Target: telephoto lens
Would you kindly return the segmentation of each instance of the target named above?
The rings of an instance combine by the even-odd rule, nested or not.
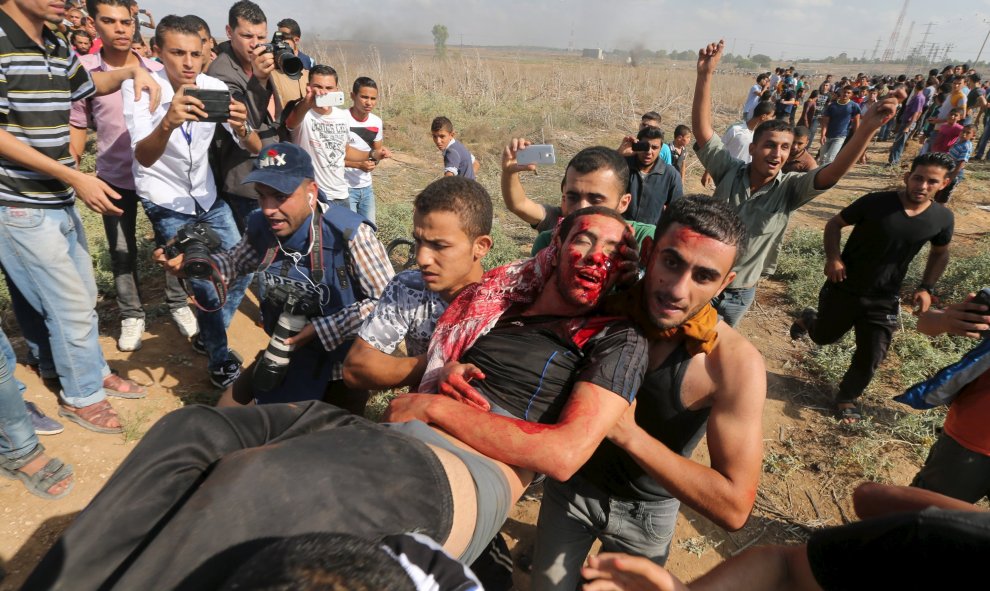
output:
[[[307,318],[302,315],[292,314],[288,312],[281,312],[268,346],[260,361],[256,365],[253,376],[254,389],[261,392],[270,392],[280,385],[288,368],[290,354],[295,349],[295,345],[286,345],[285,340],[298,334],[307,325]]]

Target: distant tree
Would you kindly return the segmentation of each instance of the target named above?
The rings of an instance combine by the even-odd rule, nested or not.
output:
[[[667,51],[663,49],[660,49],[655,52],[655,56],[658,58],[662,59],[668,57],[667,52]]]
[[[749,57],[749,59],[764,67],[770,67],[772,63],[772,58],[767,55],[763,54],[756,54]]]
[[[435,52],[436,56],[443,59],[446,55],[446,43],[449,36],[448,30],[446,26],[442,24],[435,24],[432,29],[432,34],[434,38]]]

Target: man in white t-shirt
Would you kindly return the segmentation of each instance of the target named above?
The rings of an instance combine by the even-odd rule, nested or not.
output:
[[[317,65],[310,71],[306,96],[286,107],[285,125],[291,136],[291,140],[309,154],[313,161],[317,184],[333,205],[348,206],[348,185],[345,175],[345,155],[349,151],[356,160],[362,155],[349,146],[350,120],[348,111],[334,107],[316,107],[317,97],[338,92],[338,79],[336,71],[331,66]]]
[[[769,74],[763,73],[756,77],[756,83],[750,89],[744,104],[743,113],[743,120],[747,121],[753,116],[753,112],[756,106],[760,101],[763,93],[769,87],[770,83]]]
[[[349,189],[349,203],[352,210],[363,215],[371,221],[375,222],[375,202],[371,174],[380,160],[391,157],[391,152],[383,145],[382,120],[371,112],[377,104],[378,96],[377,82],[368,77],[359,77],[354,82],[351,95],[353,103],[348,112],[350,121],[350,135],[349,144],[356,152],[356,158],[347,157],[345,176]]]

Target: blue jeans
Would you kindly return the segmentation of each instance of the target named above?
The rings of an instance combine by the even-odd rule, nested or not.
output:
[[[537,527],[537,538],[532,564],[531,587],[532,591],[559,590],[573,591],[581,580],[580,569],[596,538],[602,541],[601,552],[622,552],[645,557],[661,565],[666,563],[680,502],[673,498],[658,501],[635,501],[613,498],[579,476],[575,476],[565,484],[546,479]]]
[[[38,327],[38,317],[43,319],[53,360],[62,386],[62,398],[65,403],[78,407],[90,406],[104,400],[103,380],[109,373],[98,339],[98,327],[95,309],[97,293],[92,266],[81,221],[74,207],[47,209],[0,206],[0,260],[10,280],[17,288],[30,309],[22,311],[31,318],[26,324]]]
[[[27,412],[25,404],[18,388],[21,383],[14,378],[14,364],[9,361],[8,355],[13,353],[5,334],[0,330],[0,346],[3,350],[0,356],[0,456],[8,460],[17,460],[26,456],[36,448],[39,443]]]
[[[833,161],[840,151],[846,139],[845,135],[834,138],[827,138],[821,149],[820,158],[818,164],[821,166],[827,165]]]
[[[233,249],[241,239],[230,207],[221,199],[217,199],[209,211],[205,212],[198,208],[198,212],[194,215],[179,213],[142,198],[142,204],[155,232],[157,244],[163,245],[173,238],[181,227],[196,222],[203,222],[216,232],[221,241],[221,250]],[[213,313],[197,309],[197,314],[201,336],[209,357],[209,370],[219,370],[229,356],[226,329],[242,300],[251,276],[241,276],[228,285],[226,301],[222,309]],[[219,297],[210,281],[192,279],[190,283],[197,302],[206,309],[216,309],[219,305]]]
[[[914,127],[913,123],[905,129],[900,130],[895,136],[889,153],[888,163],[892,164],[898,164],[900,160],[909,138]]]
[[[36,313],[7,275],[4,276],[11,299],[11,305],[20,328],[21,334],[27,346],[28,352],[28,364],[36,367],[39,373],[43,379],[58,379],[58,374],[53,360],[43,316]],[[16,360],[12,358],[11,363],[16,365]]]
[[[0,354],[6,361],[9,372],[16,385],[19,392],[22,393],[28,389],[26,385],[14,376],[14,371],[17,361],[16,355],[9,340],[6,336],[4,332],[0,329]]]
[[[224,192],[223,197],[231,211],[237,227],[238,231],[242,234],[246,231],[247,221],[251,213],[259,209],[258,200]]]
[[[370,185],[366,187],[356,188],[348,188],[348,200],[350,209],[355,212],[363,216],[373,223],[375,223],[376,209],[375,198],[372,186]]]
[[[736,327],[750,307],[755,299],[756,286],[748,288],[734,289],[730,288],[724,290],[721,300],[715,301],[712,303],[724,321],[732,327]]]
[[[983,160],[987,147],[989,141],[990,143],[990,123],[985,125],[985,126],[977,145],[973,158],[973,160]]]
[[[880,141],[886,141],[889,137],[894,125],[896,125],[896,119],[892,119],[884,124],[881,128],[878,134],[877,139]]]

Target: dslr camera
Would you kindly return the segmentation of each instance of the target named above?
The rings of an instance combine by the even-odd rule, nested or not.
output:
[[[264,44],[267,53],[273,54],[276,69],[292,79],[297,80],[301,77],[303,69],[303,63],[301,59],[296,56],[291,46],[285,41],[283,33],[277,30],[273,35],[272,41],[268,44]]]
[[[184,255],[182,270],[187,277],[199,279],[211,279],[213,264],[210,258],[210,253],[220,248],[222,243],[220,238],[213,229],[203,222],[194,222],[181,227],[177,232],[174,239],[165,247],[166,256],[171,259],[181,254]]]
[[[296,345],[285,344],[285,340],[296,335],[305,327],[309,318],[319,315],[321,311],[320,303],[317,295],[305,291],[297,286],[282,284],[268,289],[265,294],[265,301],[282,309],[267,348],[255,367],[254,374],[254,387],[261,392],[270,392],[281,384],[287,371],[291,354]]]

